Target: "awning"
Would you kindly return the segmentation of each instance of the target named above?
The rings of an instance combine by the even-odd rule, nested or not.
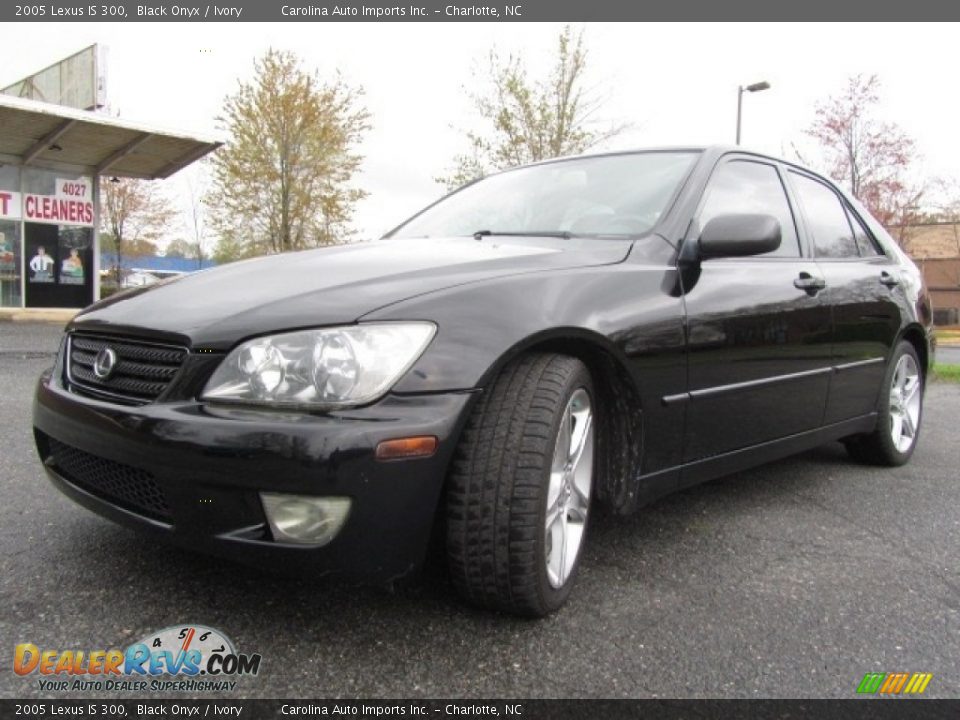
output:
[[[127,122],[100,114],[0,94],[0,162],[54,169],[73,169],[80,173],[149,179],[166,178],[222,145],[220,141]]]

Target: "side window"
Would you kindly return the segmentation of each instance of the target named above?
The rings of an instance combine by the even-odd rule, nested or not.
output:
[[[791,171],[795,186],[812,234],[817,257],[836,258],[859,257],[857,243],[855,239],[845,210],[838,196],[830,188],[818,181]]]
[[[800,257],[799,246],[794,218],[778,173],[774,166],[764,163],[737,160],[721,165],[711,177],[706,193],[706,198],[699,217],[699,224],[702,229],[710,219],[720,215],[744,213],[761,213],[771,215],[780,222],[782,238],[780,247],[764,256]]]
[[[865,257],[875,257],[883,254],[872,237],[858,217],[848,207],[847,212],[850,223],[853,230],[856,243],[860,256]]]

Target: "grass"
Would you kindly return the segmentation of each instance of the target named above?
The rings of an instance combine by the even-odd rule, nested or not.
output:
[[[935,364],[933,369],[934,379],[946,382],[960,383],[960,365]]]

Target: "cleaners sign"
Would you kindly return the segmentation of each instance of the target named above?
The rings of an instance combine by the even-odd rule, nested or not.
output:
[[[94,209],[92,199],[92,186],[90,178],[81,178],[76,180],[56,179],[56,195],[47,195],[27,193],[23,194],[23,218],[29,221],[65,225],[93,226],[94,222]]]

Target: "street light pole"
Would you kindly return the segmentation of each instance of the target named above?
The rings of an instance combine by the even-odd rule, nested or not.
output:
[[[768,89],[772,86],[766,80],[746,86],[738,86],[737,103],[736,138],[736,145],[740,146],[741,138],[742,104],[742,97],[744,92],[756,92]]]
[[[742,107],[742,97],[744,90],[743,86],[738,86],[737,101],[736,137],[736,145],[739,146],[741,141],[741,129]]]

